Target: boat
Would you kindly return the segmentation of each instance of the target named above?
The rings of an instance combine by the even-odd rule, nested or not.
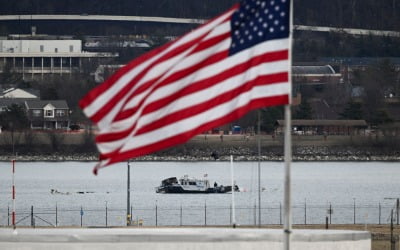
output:
[[[178,180],[176,177],[172,177],[162,180],[160,187],[156,187],[156,192],[159,193],[226,193],[232,191],[232,186],[227,186],[219,185],[215,182],[213,186],[211,186],[209,181],[205,178],[203,179],[191,178],[186,175]],[[239,187],[235,184],[234,191],[239,193]]]

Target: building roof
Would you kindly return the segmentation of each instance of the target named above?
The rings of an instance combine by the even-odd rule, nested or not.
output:
[[[8,88],[10,89],[3,90],[1,94],[0,93],[0,98],[4,97],[5,98],[25,98],[26,100],[26,96],[33,96],[28,98],[40,98],[40,90],[38,90],[30,88]]]
[[[324,65],[326,66],[292,66],[292,73],[296,75],[332,75],[336,74],[335,70],[329,65]]]
[[[292,120],[292,126],[339,126],[358,127],[366,127],[368,126],[365,120]],[[276,123],[280,126],[284,126],[285,122],[284,120],[276,120],[278,121]]]
[[[25,102],[25,101],[29,100],[33,100],[31,99],[19,98],[0,98],[0,107],[7,107],[13,105],[11,104],[15,104],[23,106]]]
[[[338,109],[336,105],[334,106],[329,104],[325,99],[316,98],[314,99],[310,99],[308,100],[313,112],[312,113],[312,118],[315,119],[323,119],[334,120],[339,118],[338,115],[337,109]]]
[[[64,100],[29,100],[25,102],[28,109],[43,109],[46,105],[50,104],[54,106],[57,109],[69,109],[67,102]]]

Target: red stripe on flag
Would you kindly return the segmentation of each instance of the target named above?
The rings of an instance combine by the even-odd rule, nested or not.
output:
[[[277,96],[271,97],[252,100],[248,105],[239,108],[228,114],[227,115],[216,120],[210,121],[190,131],[185,132],[163,140],[158,141],[155,143],[138,148],[129,151],[123,152],[115,152],[111,154],[103,155],[102,158],[111,160],[106,164],[109,165],[121,161],[136,157],[142,156],[163,149],[179,144],[187,142],[191,138],[196,135],[207,130],[214,128],[221,124],[225,124],[234,120],[242,116],[246,113],[257,108],[271,106],[288,104],[289,100],[288,95],[283,95],[281,96]]]
[[[189,75],[199,69],[199,68],[207,66],[222,60],[228,56],[228,51],[223,51],[213,55],[210,57],[206,58],[195,65],[182,70],[176,72],[169,76],[161,82],[156,84],[158,85],[152,90],[160,89],[159,88]],[[130,108],[131,109],[126,109],[118,113],[114,119],[114,121],[118,121],[126,118],[130,116],[136,112],[139,107],[144,103],[145,97],[143,100],[134,107]],[[135,96],[140,94],[149,89],[158,79],[154,79],[143,84],[128,97],[124,104],[125,105],[129,100]],[[195,52],[200,51],[197,49],[201,48],[201,50],[205,49],[210,46],[217,44],[225,39],[229,37],[229,33],[227,33],[222,35],[206,41],[203,43],[207,43],[207,47],[203,46],[203,45],[198,47]]]
[[[278,52],[267,53],[253,58],[241,64],[236,65],[233,67],[219,74],[209,78],[196,82],[181,90],[169,96],[152,103],[146,106],[142,113],[144,115],[152,112],[163,107],[174,100],[178,99],[180,97],[191,94],[198,91],[205,89],[217,84],[222,81],[231,77],[242,73],[257,65],[274,61],[284,60],[288,60],[288,51],[276,51]],[[201,69],[202,65],[198,65],[198,69]]]
[[[271,75],[261,76],[255,79],[244,84],[239,87],[228,92],[224,92],[222,95],[216,96],[210,100],[194,106],[192,106],[174,113],[173,113],[154,121],[148,125],[141,128],[134,135],[138,135],[152,131],[164,126],[171,124],[195,115],[203,112],[214,107],[229,101],[229,100],[233,99],[243,93],[250,91],[252,88],[263,85],[286,82],[288,81],[288,73],[286,72]]]
[[[126,65],[117,71],[109,78],[100,85],[91,90],[85,97],[80,100],[79,104],[82,109],[86,108],[88,106],[101,95],[114,85],[118,80],[131,70],[137,66],[141,64],[151,58],[175,44],[181,41],[191,34],[190,32],[174,41],[172,41],[160,47],[156,48],[149,52],[131,61]],[[199,26],[197,29],[200,29],[208,25],[216,20],[222,16],[239,8],[239,4],[235,4],[229,9],[220,15],[209,20],[205,23]],[[230,19],[230,15],[226,19],[221,21],[221,23],[225,22],[226,20]]]
[[[155,102],[148,104],[143,110],[142,115],[145,115],[165,106],[169,103],[183,96],[205,89],[214,85],[232,76],[242,73],[246,71],[250,68],[265,62],[269,62],[277,60],[286,60],[288,57],[288,51],[280,51],[276,52],[268,53],[252,58],[251,60],[245,62],[215,76],[203,80],[195,83],[165,98],[159,100]],[[96,142],[104,142],[122,139],[130,134],[136,127],[136,121],[131,127],[126,130],[114,133],[101,134],[96,137]],[[125,111],[120,115],[118,115],[118,118],[126,118],[133,114],[134,109]],[[266,81],[265,84],[268,84],[268,76],[262,78]],[[223,93],[223,96],[229,96],[229,93]],[[287,75],[285,80],[280,81],[287,81]],[[273,80],[274,78],[273,74],[271,80]],[[191,114],[195,114],[194,112]]]
[[[237,27],[251,24],[251,20],[259,17],[250,13],[241,13],[242,9],[238,10],[237,15],[232,15],[239,7],[239,3],[231,9],[174,42],[169,43],[138,58],[119,70],[109,79],[86,95],[80,102],[85,114],[100,127],[100,133],[96,138],[102,162],[97,165],[94,171],[105,166],[124,160],[150,153],[185,142],[197,134],[204,131],[235,120],[251,110],[262,107],[289,104],[291,91],[290,85],[288,48],[290,44],[286,24],[286,16],[283,20],[285,27],[281,26],[281,31],[267,37],[261,32],[257,33],[261,40],[252,40],[250,35],[248,43],[243,40],[238,40],[242,45],[238,47],[235,39],[242,36]],[[236,19],[244,14],[249,15],[245,18]],[[247,0],[240,4],[245,8]],[[281,5],[288,7],[287,2]],[[275,24],[273,19],[269,25]],[[233,34],[230,29],[236,30]],[[229,52],[234,54],[229,57]]]
[[[197,71],[199,68],[216,63],[224,59],[228,56],[228,51],[222,51],[209,57],[195,65],[185,69],[177,72],[173,74],[161,82],[157,84],[157,85],[147,96],[149,95],[156,90],[171,83],[172,83],[177,80],[187,76]],[[143,100],[134,107],[129,109],[122,110],[114,119],[114,121],[117,121],[125,119],[129,117],[134,114],[143,103],[146,99],[144,97]],[[128,97],[132,99],[133,96]]]
[[[84,96],[84,98],[80,100],[79,104],[82,109],[86,108],[88,106],[96,99],[114,85],[120,78],[126,74],[131,70],[137,66],[158,54],[173,44],[171,42],[153,50],[145,54],[130,62],[126,65],[118,70],[109,78],[100,85],[91,90],[88,94]]]
[[[161,57],[149,65],[146,69],[142,71],[137,75],[117,93],[112,96],[106,104],[102,106],[102,107],[97,113],[89,118],[94,122],[98,122],[108,114],[111,110],[137,83],[145,74],[155,66],[170,58],[174,57],[174,56],[182,53],[189,48],[200,41],[203,37],[199,38],[181,46],[174,49]]]

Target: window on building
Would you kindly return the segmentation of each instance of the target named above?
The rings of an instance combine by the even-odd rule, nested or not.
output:
[[[32,113],[33,116],[36,117],[40,117],[41,115],[41,110],[33,110]]]
[[[40,45],[40,52],[44,52],[44,45]]]
[[[54,117],[54,115],[53,110],[45,110],[45,117]]]
[[[69,46],[70,52],[73,52],[73,45],[71,45]]]
[[[65,110],[56,110],[56,116],[59,117],[65,116],[66,112],[65,114]]]

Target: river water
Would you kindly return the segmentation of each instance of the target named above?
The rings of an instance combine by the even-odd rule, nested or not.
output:
[[[120,163],[100,170],[97,177],[91,173],[96,162],[17,162],[15,176],[17,219],[18,225],[31,225],[33,217],[36,225],[56,225],[113,226],[124,226],[127,207],[127,163]],[[391,208],[395,208],[396,198],[400,197],[400,163],[396,162],[294,162],[292,166],[292,187],[293,223],[324,223],[327,215],[333,223],[388,223]],[[231,194],[156,194],[155,189],[164,178],[187,175],[200,178],[207,174],[211,183],[230,185],[230,162],[131,162],[131,199],[133,220],[140,220],[146,225],[226,225],[232,223]],[[251,224],[258,223],[258,162],[234,162],[235,181],[242,191],[235,194],[235,217],[238,224]],[[281,204],[283,200],[283,162],[261,162],[261,223],[266,224],[278,224],[282,222]],[[7,225],[11,222],[7,212],[12,210],[11,188],[12,184],[11,162],[0,162],[0,225]],[[51,189],[57,190],[53,195]],[[32,206],[34,213],[31,217]]]

